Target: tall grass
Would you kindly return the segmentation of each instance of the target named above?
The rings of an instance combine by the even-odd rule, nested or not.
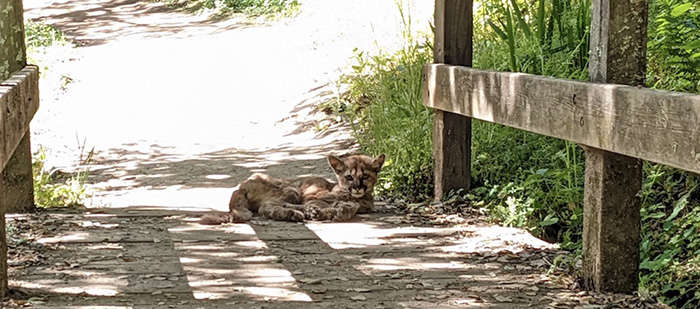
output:
[[[387,158],[377,190],[380,195],[408,200],[424,200],[431,196],[433,187],[431,146],[432,142],[432,111],[421,104],[421,82],[422,66],[432,60],[431,44],[425,39],[415,39],[410,34],[410,21],[404,20],[407,31],[403,34],[406,41],[403,49],[393,54],[385,53],[370,55],[356,51],[355,62],[351,72],[342,78],[341,83],[347,86],[347,92],[336,101],[334,109],[339,111],[351,123],[355,136],[365,152],[372,154],[385,153]]]
[[[91,195],[87,187],[87,182],[90,171],[89,166],[94,151],[89,152],[81,164],[88,167],[69,174],[63,173],[55,169],[47,169],[45,165],[47,157],[45,148],[41,147],[33,156],[32,164],[33,170],[35,203],[37,207],[43,208],[60,207],[85,206],[86,201]]]

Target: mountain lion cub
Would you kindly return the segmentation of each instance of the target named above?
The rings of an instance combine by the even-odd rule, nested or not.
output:
[[[216,225],[228,222],[242,222],[249,221],[255,211],[272,220],[299,222],[305,220],[322,220],[345,221],[349,220],[357,213],[367,213],[373,210],[374,201],[373,194],[373,188],[377,181],[377,175],[383,165],[385,158],[383,154],[375,158],[363,155],[352,155],[341,159],[334,156],[329,156],[328,161],[337,177],[337,183],[330,182],[323,178],[311,176],[288,180],[273,178],[264,174],[254,174],[245,181],[239,184],[238,188],[234,190],[229,203],[230,213],[225,215],[207,215],[201,218],[200,223],[208,225]]]

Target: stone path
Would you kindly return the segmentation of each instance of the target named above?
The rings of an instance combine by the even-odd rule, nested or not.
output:
[[[385,206],[382,213],[361,216],[356,221],[345,223],[311,223],[303,224],[269,221],[257,218],[249,224],[233,224],[214,227],[196,224],[197,214],[158,209],[105,210],[83,213],[48,213],[30,216],[15,215],[7,219],[17,232],[13,239],[22,238],[28,243],[37,243],[35,252],[41,259],[32,263],[22,262],[22,251],[13,246],[10,272],[12,288],[22,290],[31,307],[42,308],[288,308],[293,304],[309,308],[449,308],[462,306],[497,308],[572,308],[610,301],[604,295],[595,297],[566,287],[566,276],[556,283],[556,276],[545,276],[555,254],[548,245],[519,230],[481,224],[477,221],[449,226],[423,223]],[[41,232],[31,227],[42,222]]]

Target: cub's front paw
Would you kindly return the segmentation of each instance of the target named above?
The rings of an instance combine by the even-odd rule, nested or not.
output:
[[[304,215],[306,220],[317,220],[318,217],[321,210],[318,206],[309,205],[304,207]]]
[[[289,210],[291,211],[291,215],[289,221],[294,222],[303,222],[304,220],[305,215],[301,211],[295,210]]]

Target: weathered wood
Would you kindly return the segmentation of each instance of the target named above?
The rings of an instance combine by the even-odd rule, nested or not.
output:
[[[586,155],[584,205],[584,221],[583,276],[585,288],[592,290],[628,293],[636,291],[638,286],[639,250],[641,226],[640,210],[641,200],[642,165],[639,159],[613,153],[604,150],[587,148]],[[594,82],[623,84],[642,87],[646,74],[647,0],[594,0],[592,8],[590,67],[590,80]],[[676,147],[662,148],[656,147],[639,147],[642,153],[654,148],[660,158],[666,157],[689,156],[690,167],[700,166],[700,143],[694,143],[676,122],[674,135],[660,135],[644,130],[638,133],[655,135],[650,141],[655,141],[659,138],[679,138],[671,142],[685,142],[679,154],[668,154]],[[677,122],[690,128],[698,128],[698,113],[683,115],[683,110],[696,108],[700,105],[688,106],[681,105],[676,112],[677,119],[669,119],[665,116],[668,109],[651,110],[650,114],[627,114],[627,123],[634,125],[648,119]],[[628,135],[626,139],[634,139],[640,145],[649,137]],[[645,110],[645,106],[636,105],[634,110]],[[683,147],[691,152],[693,156],[683,151]]]
[[[17,115],[10,105],[0,105],[0,125],[2,129],[0,149],[0,168],[3,172],[0,182],[5,182],[6,176],[14,176],[14,171],[20,171],[16,178],[9,177],[15,179],[22,179],[20,188],[14,187],[15,182],[9,181],[0,187],[0,217],[4,218],[0,222],[0,228],[2,232],[0,236],[0,298],[5,297],[7,290],[7,241],[5,235],[5,224],[4,216],[8,203],[15,203],[12,199],[17,196],[9,196],[4,192],[23,191],[27,186],[32,186],[32,177],[27,178],[25,175],[27,170],[31,171],[31,154],[27,155],[22,151],[17,154],[15,162],[21,165],[10,167],[8,174],[4,172],[9,156],[14,155],[14,147],[8,152],[5,148],[14,143],[15,148],[28,129],[27,125],[19,131],[19,139],[14,140],[14,134],[8,135],[8,125],[13,125],[11,121],[27,117],[27,114]],[[23,68],[26,64],[26,50],[24,36],[23,8],[21,0],[6,0],[0,2],[0,81],[5,80],[13,73]],[[5,101],[0,99],[4,103],[16,103],[13,101]],[[33,200],[33,191],[30,199]],[[27,133],[27,146],[29,137]]]
[[[30,122],[39,107],[39,88],[38,79],[39,75],[38,68],[34,66],[28,66],[14,74],[8,79],[0,83],[0,121],[2,123],[0,136],[4,137],[0,141],[0,166],[5,167],[13,154],[20,144],[28,131]]]
[[[640,200],[639,193],[641,189],[642,173],[641,160],[597,149],[586,149],[585,192],[584,200],[583,275],[586,288],[592,290],[628,293],[637,291],[638,277],[640,230]]]
[[[433,64],[424,67],[423,101],[426,106],[566,140],[587,146],[660,163],[700,174],[700,95],[642,89],[627,86],[581,82],[525,74],[487,71],[463,67]]]
[[[461,190],[469,190],[470,185],[471,159],[471,118],[444,111],[436,110],[434,115],[433,126],[433,146],[435,189],[435,199],[442,199],[452,192],[457,192]],[[435,29],[434,62],[468,66],[472,66],[473,6],[472,0],[437,0],[435,7]]]
[[[0,3],[0,38],[0,52],[0,80],[4,80],[17,71],[23,68],[26,64],[26,49],[24,40],[23,7],[21,0],[5,0]]]
[[[4,210],[0,209],[0,299],[4,298],[8,290],[7,254],[8,250],[7,244],[6,225],[4,213]],[[2,180],[0,180],[0,193],[4,192],[4,185]],[[0,203],[1,208],[2,203]],[[0,199],[2,198],[0,195]]]
[[[5,213],[24,213],[29,212],[35,209],[32,164],[32,157],[30,137],[30,132],[28,129],[21,139],[19,144],[10,158],[7,164],[2,172],[2,176],[5,182],[5,187],[9,188],[4,192]]]

